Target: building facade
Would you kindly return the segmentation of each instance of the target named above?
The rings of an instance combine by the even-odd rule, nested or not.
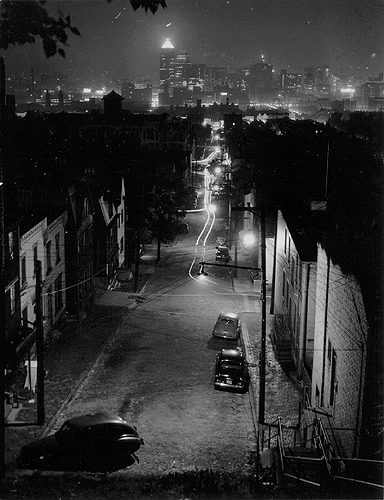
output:
[[[318,246],[318,277],[316,291],[316,305],[315,334],[311,400],[312,405],[324,409],[332,418],[343,456],[354,457],[359,456],[359,439],[362,419],[367,353],[369,341],[369,331],[361,288],[356,278],[352,275],[346,275],[339,266],[334,264],[320,244]]]

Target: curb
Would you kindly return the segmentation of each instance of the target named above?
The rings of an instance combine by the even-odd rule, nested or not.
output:
[[[250,381],[248,393],[251,410],[255,436],[257,435],[258,425],[258,418],[257,401],[258,399],[256,395],[257,391],[257,385],[258,379],[256,371],[259,365],[257,360],[255,360],[253,355],[250,349],[250,339],[248,329],[244,323],[242,325],[242,342],[244,346],[246,360],[248,360],[248,368],[250,376]]]

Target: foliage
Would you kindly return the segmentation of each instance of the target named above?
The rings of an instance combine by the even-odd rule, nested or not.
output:
[[[380,232],[381,208],[382,163],[379,155],[373,155],[370,142],[365,138],[371,130],[369,117],[351,116],[349,130],[354,130],[354,134],[346,134],[328,126],[308,121],[283,123],[278,126],[252,124],[228,135],[229,147],[234,143],[233,151],[243,159],[242,166],[233,172],[234,182],[244,190],[262,187],[266,202],[288,207],[308,207],[311,200],[327,200],[328,224],[324,242],[334,262],[339,264],[345,272],[354,274],[360,278],[369,276],[371,283],[378,271],[377,242]],[[355,126],[361,118],[365,119],[366,128]]]
[[[55,18],[49,15],[45,7],[47,0],[20,0],[16,1],[6,0],[2,0],[0,4],[2,17],[0,20],[0,49],[6,49],[11,45],[15,45],[34,44],[38,38],[42,39],[44,52],[47,58],[51,57],[58,54],[65,58],[65,51],[63,47],[67,46],[68,32],[81,37],[79,30],[71,24],[71,20],[70,15],[64,16],[59,10],[59,16]],[[130,0],[131,6],[135,11],[141,7],[147,12],[149,9],[154,15],[160,5],[166,9],[166,4],[165,0]],[[113,0],[108,0],[109,3]]]
[[[150,226],[152,234],[157,240],[158,244],[157,249],[157,261],[160,261],[160,253],[161,243],[169,243],[174,237],[174,232],[173,227],[178,218],[178,208],[175,197],[175,192],[174,192],[166,187],[155,185],[148,197],[146,207],[146,221]]]

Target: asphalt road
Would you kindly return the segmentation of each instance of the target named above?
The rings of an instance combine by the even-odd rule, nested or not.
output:
[[[233,291],[229,269],[215,267],[210,275],[197,277],[198,263],[203,247],[195,245],[199,231],[204,225],[206,214],[202,212],[187,215],[191,230],[188,235],[181,235],[177,244],[163,249],[161,263],[145,289],[143,302],[137,309],[126,312],[116,333],[112,336],[92,370],[56,423],[55,429],[66,419],[79,414],[103,410],[118,414],[137,427],[146,444],[137,453],[140,463],[118,473],[141,475],[200,469],[246,472],[251,469],[254,459],[256,443],[248,394],[236,394],[213,390],[213,373],[215,356],[218,349],[227,345],[219,341],[213,341],[211,334],[214,322],[221,310],[244,311],[244,298]],[[218,219],[206,243],[205,259],[214,260],[214,243],[217,235],[222,233],[223,220]],[[197,255],[196,262],[189,275],[190,264]]]

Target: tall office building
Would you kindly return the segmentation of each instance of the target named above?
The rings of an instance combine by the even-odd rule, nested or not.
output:
[[[328,66],[317,66],[315,67],[306,67],[304,71],[304,90],[306,94],[312,94],[317,95],[326,94],[330,92],[330,88],[331,78],[330,70]]]
[[[284,93],[288,93],[295,94],[302,91],[302,73],[289,73],[285,70],[281,70],[280,79],[281,89]]]
[[[168,38],[161,48],[160,57],[160,71],[159,94],[159,104],[167,104],[170,96],[172,95],[172,91],[174,83],[174,72],[175,68],[174,64],[175,60],[175,50],[172,44]]]
[[[272,88],[273,84],[273,67],[270,63],[269,65],[263,58],[260,62],[252,65],[250,67],[251,86],[255,89],[262,88]]]
[[[187,87],[190,74],[191,62],[188,54],[185,50],[181,50],[176,56],[174,62],[174,87]]]

